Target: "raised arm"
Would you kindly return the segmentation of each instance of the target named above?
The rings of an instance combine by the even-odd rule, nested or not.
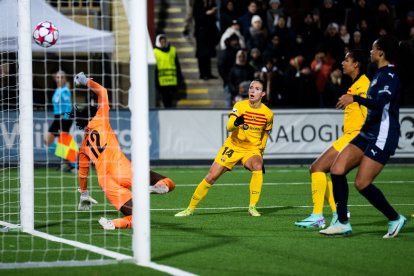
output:
[[[99,106],[109,105],[107,90],[102,86],[96,82],[91,79],[86,77],[86,76],[83,72],[79,72],[74,78],[74,82],[76,86],[83,85],[89,87],[98,97],[98,102]]]

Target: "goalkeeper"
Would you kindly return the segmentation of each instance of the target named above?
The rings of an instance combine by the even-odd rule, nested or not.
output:
[[[79,155],[79,190],[81,194],[78,210],[89,210],[97,201],[90,196],[87,187],[87,179],[90,161],[94,163],[96,170],[99,184],[110,202],[110,203],[126,217],[110,220],[102,218],[98,221],[105,230],[112,230],[116,228],[132,228],[132,193],[130,189],[132,182],[132,170],[131,163],[123,153],[120,148],[116,135],[111,127],[109,119],[109,105],[107,91],[106,89],[91,79],[87,78],[83,72],[75,76],[74,81],[76,86],[83,85],[89,87],[98,97],[98,108],[91,106],[82,110],[75,110],[71,115],[76,118],[76,124],[81,129],[85,129],[84,134],[84,138],[81,145]],[[175,184],[171,179],[154,172],[150,170],[150,190],[152,193],[163,194],[171,191],[175,188]]]
[[[201,181],[193,194],[188,207],[174,216],[179,217],[189,216],[193,214],[195,209],[199,203],[206,195],[209,189],[222,174],[230,170],[240,161],[245,168],[251,171],[252,174],[250,184],[250,200],[248,212],[251,216],[261,216],[256,207],[260,197],[263,181],[263,155],[269,132],[271,131],[273,123],[273,112],[266,106],[261,101],[265,95],[264,84],[259,78],[250,83],[248,94],[248,100],[244,100],[236,103],[231,111],[227,125],[227,130],[231,133],[226,140],[217,155],[206,177]]]

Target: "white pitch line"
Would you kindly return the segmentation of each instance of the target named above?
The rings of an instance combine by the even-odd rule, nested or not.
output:
[[[293,208],[313,208],[313,205],[295,205],[297,206],[289,205],[276,205],[272,206],[259,206],[258,209],[262,209],[283,208],[290,207]],[[230,210],[245,209],[249,207],[247,206],[235,206],[233,207],[198,207],[197,210]],[[159,208],[155,209],[149,209],[152,211],[170,211],[183,210],[183,208]],[[372,205],[368,204],[355,204],[351,205],[348,205],[348,207],[372,207]],[[392,203],[393,206],[414,206],[414,203],[406,203],[404,204]]]
[[[41,187],[37,188],[36,186],[36,191],[53,191],[57,190],[62,192],[63,193],[73,193],[77,191],[75,190],[69,190],[74,187],[61,186],[63,187]],[[311,185],[310,181],[306,181],[304,182],[264,182],[263,185],[268,186],[294,185]],[[396,180],[398,181],[375,181],[376,184],[399,184],[414,183],[414,180],[408,180],[400,181]],[[214,184],[215,187],[228,186],[247,186],[250,184],[246,182],[244,183],[218,183]],[[198,186],[198,183],[183,183],[179,184],[176,184],[176,187],[193,187]],[[351,181],[348,181],[348,184],[352,184],[355,182]],[[98,189],[94,190],[100,192],[100,190]],[[19,189],[15,189],[13,190],[17,190]]]

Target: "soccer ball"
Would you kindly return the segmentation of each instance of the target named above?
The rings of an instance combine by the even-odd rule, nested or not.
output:
[[[47,21],[42,22],[37,24],[33,33],[33,38],[36,43],[37,44],[43,47],[49,47],[54,45],[57,41],[59,37],[59,32],[56,26],[52,23],[48,21]]]

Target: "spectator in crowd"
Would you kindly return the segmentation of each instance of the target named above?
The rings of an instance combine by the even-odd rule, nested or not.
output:
[[[376,11],[374,12],[373,25],[375,30],[378,31],[382,29],[389,33],[392,31],[393,25],[393,20],[391,12],[389,6],[384,2],[379,2]]]
[[[310,68],[306,65],[306,61],[304,60],[303,56],[297,56],[290,59],[289,64],[284,74],[286,89],[285,98],[282,94],[282,99],[286,106],[291,107],[317,107],[319,102],[318,94],[316,92],[314,81]]]
[[[369,45],[370,41],[365,37],[364,38],[363,34],[359,31],[358,30],[354,32],[351,38],[349,45],[349,49],[361,49],[365,51],[368,56],[370,51],[370,47]]]
[[[225,41],[231,36],[234,34],[236,35],[239,41],[239,44],[241,48],[246,48],[245,38],[243,36],[240,31],[240,26],[237,20],[233,20],[231,26],[227,28],[221,36],[220,41],[220,48],[221,50],[225,50],[227,46],[226,45]]]
[[[345,13],[343,7],[339,5],[340,4],[336,1],[330,0],[323,0],[323,2],[322,6],[320,10],[321,26],[320,26],[322,30],[326,29],[328,25],[332,22],[339,24],[337,23],[344,22],[345,17]]]
[[[269,8],[266,13],[266,26],[269,33],[275,32],[274,31],[274,29],[278,22],[280,16],[286,16],[286,17],[287,19],[287,26],[291,27],[291,18],[287,17],[284,10],[281,6],[281,4],[280,0],[270,0],[269,3]]]
[[[326,84],[329,76],[332,71],[332,67],[334,63],[334,60],[330,57],[326,55],[324,51],[318,51],[315,56],[314,60],[312,61],[310,66],[312,73],[314,77],[316,88],[319,95],[319,107],[326,107],[324,106],[323,97],[323,92],[324,94]]]
[[[248,61],[249,65],[253,68],[255,72],[260,72],[262,68],[263,63],[261,51],[257,48],[250,49]]]
[[[239,24],[240,22],[241,31],[244,37],[246,37],[248,32],[249,32],[249,28],[250,28],[253,16],[257,14],[257,6],[256,1],[252,0],[250,1],[249,2],[247,8],[247,12],[238,19]]]
[[[220,14],[219,18],[220,33],[223,34],[227,29],[233,25],[235,21],[237,21],[238,16],[235,9],[235,4],[234,0],[223,0],[220,6],[220,10],[219,14]],[[238,31],[240,30],[240,26],[239,25]]]
[[[287,45],[280,39],[279,35],[275,34],[271,37],[270,43],[266,49],[263,54],[263,59],[265,60],[272,59],[274,64],[278,64],[277,65],[279,69],[284,70],[285,69],[289,59],[289,51]]]
[[[363,19],[364,20],[368,22],[371,22],[371,17],[372,19],[371,12],[367,5],[367,1],[365,0],[357,0],[353,7],[350,10],[347,17],[347,25],[348,31],[352,33],[357,30],[360,29],[360,23]]]
[[[345,24],[341,24],[339,27],[339,35],[341,39],[347,47],[349,45],[350,39],[350,35],[347,29],[347,26]]]
[[[230,70],[228,78],[229,91],[233,101],[236,94],[237,96],[239,84],[244,81],[250,81],[253,79],[254,75],[254,70],[248,63],[247,56],[247,52],[244,50],[239,50],[237,53],[235,63]]]
[[[185,37],[189,37],[189,36],[192,31],[194,27],[193,17],[193,13],[192,9],[194,0],[185,0],[186,10],[186,15],[184,21],[184,27],[183,34]]]
[[[414,11],[411,10],[407,12],[405,17],[401,20],[398,20],[396,30],[396,32],[398,36],[401,40],[405,40],[409,39],[412,35],[411,36],[411,31],[414,26]]]
[[[260,16],[263,21],[263,29],[264,27],[267,31],[266,22],[266,15],[268,7],[268,0],[256,0],[257,9],[256,14]]]
[[[303,18],[303,20],[298,29],[297,33],[302,36],[303,42],[303,47],[304,51],[301,53],[297,53],[304,56],[305,60],[312,60],[316,51],[317,41],[321,41],[323,36],[323,32],[319,28],[313,21],[313,17],[311,13],[307,13]]]
[[[345,44],[340,37],[339,32],[339,25],[333,22],[327,26],[324,37],[320,46],[335,63],[336,61],[338,67],[341,65],[339,64],[343,57],[345,53]]]
[[[339,97],[345,93],[346,93],[348,87],[350,87],[350,79],[345,76],[343,76],[342,71],[338,68],[332,71],[326,83],[325,90],[323,94],[323,98],[322,100],[324,104],[324,107],[335,107],[336,104]],[[365,67],[364,70],[365,72]]]
[[[275,26],[274,30],[272,34],[272,35],[277,34],[280,38],[288,48],[290,50],[293,46],[295,38],[295,34],[294,34],[293,30],[286,25],[286,19],[284,16],[280,16],[276,26]]]
[[[155,56],[157,65],[155,70],[156,76],[156,86],[158,93],[162,100],[163,106],[166,108],[170,108],[176,106],[175,100],[178,93],[178,89],[183,82],[183,78],[179,61],[175,47],[170,45],[165,34],[159,34],[156,38],[155,47],[153,51]]]
[[[225,98],[225,107],[232,107],[232,95],[230,90],[229,81],[229,73],[235,62],[237,52],[241,49],[238,36],[234,34],[227,38],[225,42],[226,46],[225,50],[220,51],[218,62],[218,71],[223,81],[223,86]]]
[[[235,97],[234,102],[236,103],[240,101],[248,99],[248,94],[250,83],[250,81],[244,81],[239,84],[239,88],[238,93]]]
[[[245,39],[246,39],[247,49],[249,51],[254,48],[258,48],[260,51],[264,51],[267,45],[267,35],[268,37],[267,31],[263,26],[263,22],[259,15],[254,15],[252,18],[251,25],[248,32],[247,33]]]
[[[214,79],[218,78],[211,73],[211,58],[216,56],[216,50],[215,48],[220,39],[219,31],[216,24],[216,0],[194,0],[193,11],[193,16],[195,24],[195,31],[194,35],[196,39],[196,54],[200,74],[199,78],[205,80]]]
[[[322,30],[324,30],[321,27],[321,23],[320,10],[318,8],[314,8],[311,13],[312,15],[313,24],[314,24],[317,29]]]
[[[359,30],[361,33],[362,37],[362,41],[366,43],[367,45],[364,47],[369,51],[370,51],[372,42],[373,41],[377,38],[374,32],[372,24],[368,21],[364,19],[363,19],[359,22],[359,26],[357,30]]]
[[[268,59],[265,63],[261,68],[260,73],[260,78],[266,85],[266,94],[265,103],[269,106],[282,106],[283,104],[285,90],[284,83],[283,72],[279,70],[277,66],[274,64],[273,59]]]

